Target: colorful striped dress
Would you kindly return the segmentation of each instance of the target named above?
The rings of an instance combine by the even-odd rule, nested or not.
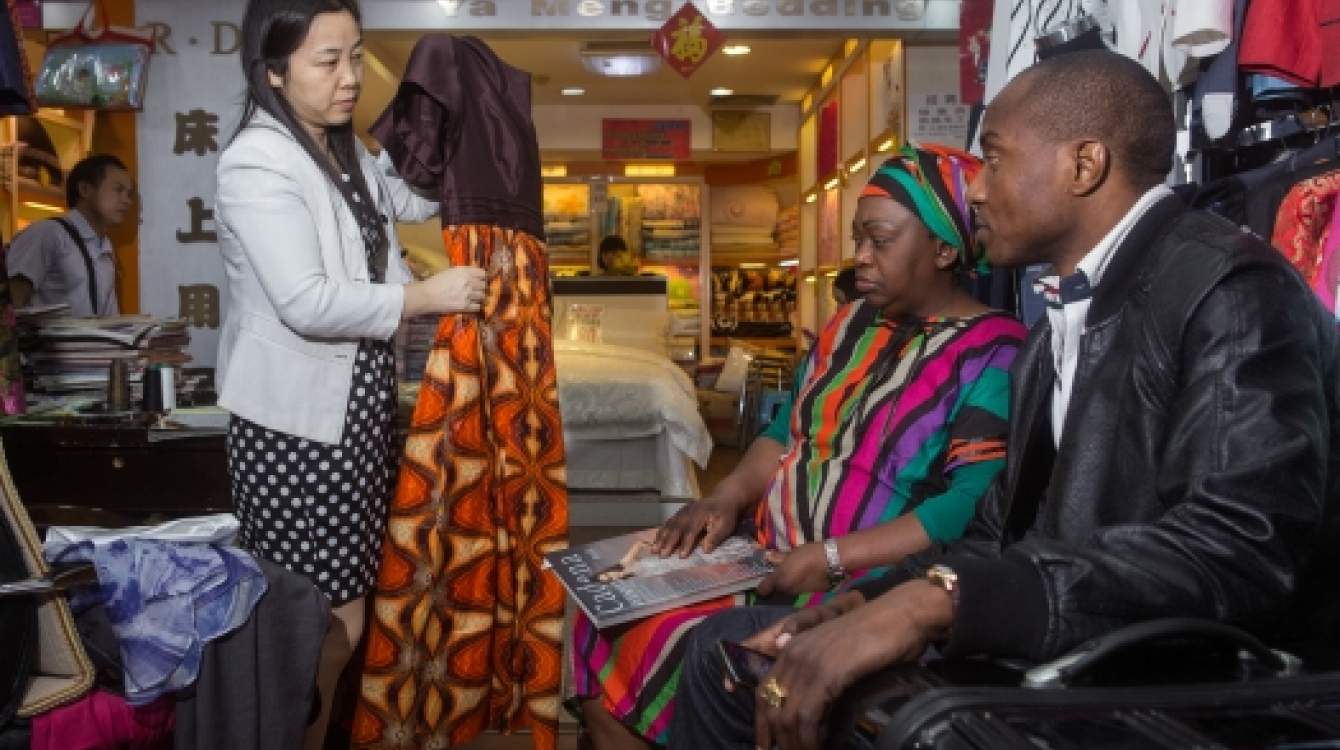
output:
[[[1027,330],[1012,317],[996,311],[965,319],[885,320],[874,307],[858,301],[841,309],[815,344],[783,409],[789,420],[777,420],[765,435],[787,448],[755,517],[758,539],[769,548],[785,550],[875,526],[910,512],[916,515],[933,542],[960,536],[985,490],[1003,464],[1009,400],[1009,369]],[[754,603],[750,595],[735,595],[671,611],[633,623],[598,630],[579,612],[569,653],[574,687],[568,709],[579,713],[581,700],[601,696],[607,709],[634,732],[657,744],[667,744],[685,635],[704,618],[725,608]],[[817,603],[835,592],[820,592],[786,599],[797,607]],[[883,570],[857,570],[845,587]]]

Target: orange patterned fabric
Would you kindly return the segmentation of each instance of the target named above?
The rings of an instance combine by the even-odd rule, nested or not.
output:
[[[354,721],[353,747],[414,749],[464,745],[485,730],[531,730],[538,750],[555,749],[559,704],[564,593],[556,578],[540,573],[544,554],[566,546],[567,506],[564,453],[552,339],[547,265],[543,243],[523,231],[467,224],[443,230],[451,264],[487,268],[490,280],[483,316],[447,315],[440,323],[413,416],[398,488],[391,506],[381,568],[369,630],[361,697]]]

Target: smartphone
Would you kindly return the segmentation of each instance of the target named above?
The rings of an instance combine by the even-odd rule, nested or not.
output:
[[[757,688],[776,661],[770,656],[727,640],[717,640],[717,649],[723,660],[728,677],[736,684],[750,688]]]

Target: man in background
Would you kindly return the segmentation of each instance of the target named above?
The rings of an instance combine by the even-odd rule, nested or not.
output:
[[[126,167],[118,158],[109,154],[97,154],[80,161],[66,176],[67,205],[72,209],[64,216],[35,222],[16,236],[5,257],[15,306],[68,304],[70,316],[107,316],[120,314],[115,290],[116,268],[112,245],[107,235],[110,230],[125,222],[134,201],[134,184]]]

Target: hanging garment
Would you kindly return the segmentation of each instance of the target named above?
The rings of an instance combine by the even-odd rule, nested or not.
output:
[[[24,413],[26,406],[24,386],[18,343],[19,338],[9,279],[5,264],[5,253],[0,250],[0,415],[11,415]]]
[[[1108,25],[1109,0],[996,0],[992,23],[992,43],[990,47],[985,95],[988,103],[1011,80],[1037,60],[1035,42],[1037,37],[1063,23],[1089,15],[1094,16],[1104,28]]]
[[[556,578],[540,571],[543,555],[566,545],[567,504],[564,450],[552,339],[548,267],[544,242],[538,146],[530,118],[530,75],[504,64],[478,39],[431,34],[416,44],[397,98],[372,129],[402,176],[416,187],[441,191],[445,249],[452,265],[473,265],[488,270],[487,296],[481,315],[443,315],[427,364],[390,513],[371,621],[360,701],[354,718],[353,745],[359,748],[455,747],[469,742],[485,729],[532,731],[537,750],[554,750],[557,740],[564,592]]]
[[[1287,167],[1277,170],[1270,170],[1270,176],[1251,187],[1246,193],[1245,199],[1247,226],[1260,237],[1267,239],[1273,238],[1280,209],[1288,195],[1296,185],[1316,177],[1322,176],[1336,170],[1340,163],[1333,159],[1313,163],[1299,162],[1299,166],[1291,168],[1287,166],[1292,160],[1282,162]]]
[[[1322,271],[1323,253],[1330,231],[1340,189],[1340,169],[1299,182],[1289,191],[1279,209],[1270,243],[1285,256],[1315,290]]]
[[[1340,43],[1340,0],[1251,0],[1237,59],[1241,71],[1268,74],[1306,87],[1330,87],[1340,84],[1340,61],[1334,51]]]
[[[19,22],[14,0],[7,0],[4,11],[0,16],[0,115],[26,115],[37,111],[35,91],[33,84],[34,79],[24,47],[22,26]]]

